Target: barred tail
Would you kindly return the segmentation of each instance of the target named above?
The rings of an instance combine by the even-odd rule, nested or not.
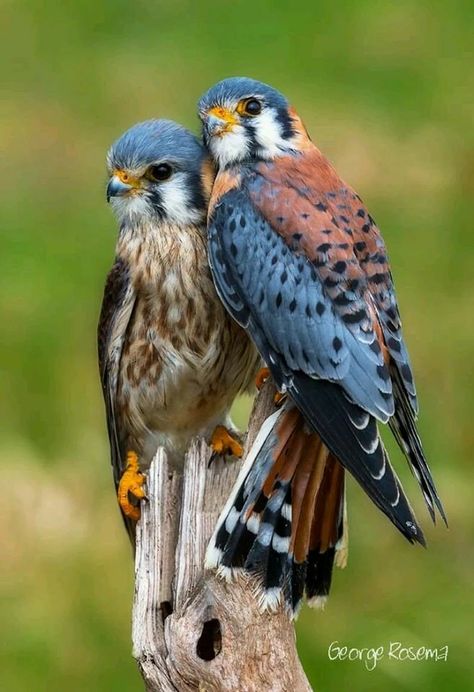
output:
[[[339,566],[345,566],[347,554],[347,526],[345,511],[344,469],[324,445],[318,435],[307,429],[302,416],[290,400],[283,407],[267,419],[258,435],[242,469],[229,499],[220,517],[206,554],[206,568],[218,568],[220,574],[230,578],[238,569],[256,574],[260,580],[261,589],[259,597],[262,608],[274,609],[283,601],[290,614],[295,615],[305,594],[310,605],[323,606],[329,592],[334,561]]]

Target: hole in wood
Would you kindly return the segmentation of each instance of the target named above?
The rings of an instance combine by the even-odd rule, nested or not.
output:
[[[220,653],[222,646],[222,639],[220,623],[218,619],[214,618],[204,622],[202,632],[197,643],[196,650],[197,655],[203,660],[208,661],[212,660]]]
[[[171,602],[167,601],[163,601],[160,605],[160,606],[162,618],[163,623],[166,619],[173,611]]]

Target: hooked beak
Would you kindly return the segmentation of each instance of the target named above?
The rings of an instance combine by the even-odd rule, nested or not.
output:
[[[108,203],[112,197],[118,197],[125,196],[133,190],[136,190],[141,186],[138,180],[134,178],[128,177],[126,182],[122,179],[123,173],[120,170],[111,177],[107,186],[106,197]]]
[[[237,120],[233,114],[228,109],[221,107],[213,107],[206,113],[204,121],[204,127],[206,134],[209,138],[215,136],[221,136],[224,134],[233,130],[233,126],[237,124]]]
[[[108,203],[112,197],[122,196],[126,195],[129,191],[133,189],[132,185],[122,182],[117,176],[113,176],[108,183],[106,192],[107,198]]]

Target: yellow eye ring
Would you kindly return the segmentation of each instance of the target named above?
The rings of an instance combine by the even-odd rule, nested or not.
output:
[[[241,115],[249,117],[253,117],[261,113],[262,107],[262,103],[257,99],[252,97],[240,101],[237,107],[237,112]]]

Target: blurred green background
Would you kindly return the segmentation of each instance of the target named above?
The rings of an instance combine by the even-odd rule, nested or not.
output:
[[[325,613],[304,609],[297,626],[300,653],[308,676],[317,690],[473,690],[472,501],[473,398],[472,394],[473,300],[472,182],[474,177],[472,48],[473,2],[416,1],[265,2],[165,1],[82,0],[72,3],[2,0],[2,91],[0,135],[2,153],[0,286],[2,399],[1,406],[2,497],[0,504],[2,603],[0,690],[10,691],[142,690],[141,682],[130,654],[131,555],[114,500],[104,419],[95,361],[95,330],[104,277],[113,257],[116,228],[104,197],[106,149],[133,122],[155,116],[171,117],[197,130],[195,103],[202,92],[218,79],[238,73],[259,78],[281,88],[297,107],[317,143],[364,198],[382,228],[390,253],[421,400],[421,432],[450,521],[450,530],[431,526],[414,482],[399,454],[390,447],[427,534],[428,551],[407,545],[351,482],[349,492],[351,545],[348,569],[335,575],[333,592]],[[334,641],[361,648],[400,641],[407,646],[449,647],[448,662],[398,662],[385,658],[371,673],[359,662],[329,662],[326,649]],[[240,403],[237,414],[244,421],[246,403]]]

